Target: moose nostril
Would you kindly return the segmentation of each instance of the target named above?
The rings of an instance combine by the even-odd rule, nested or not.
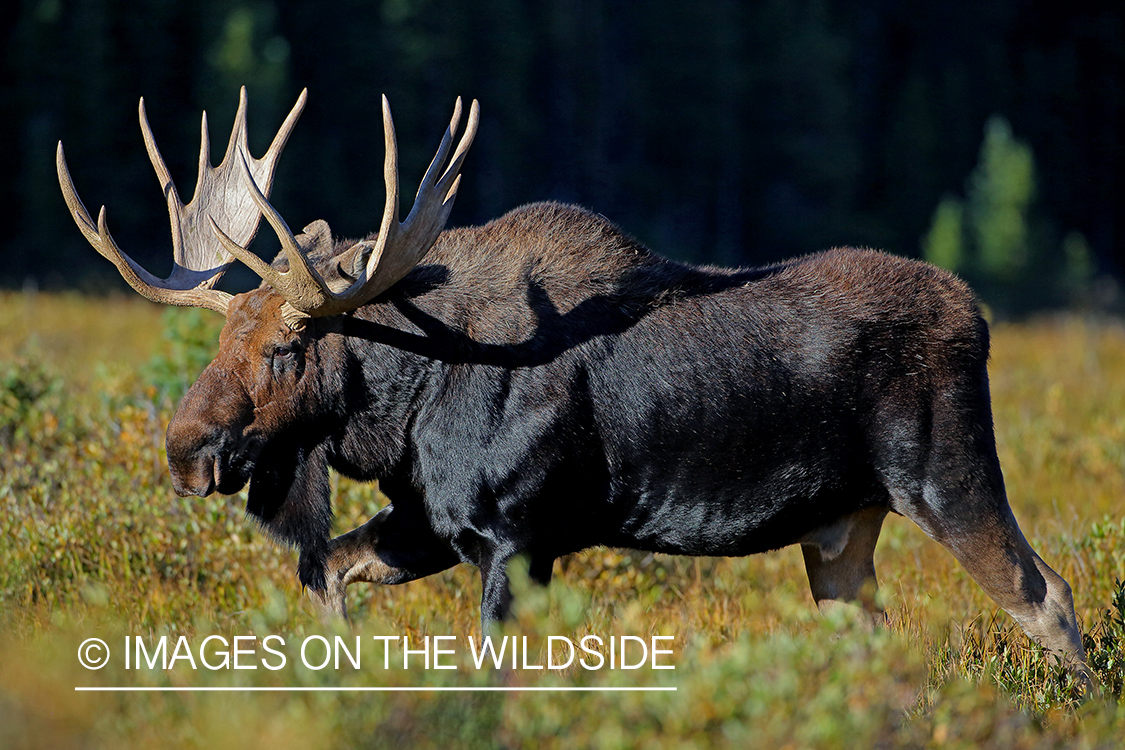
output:
[[[209,453],[204,453],[186,467],[178,464],[170,464],[173,489],[180,497],[195,496],[204,497],[212,493],[217,485],[220,472],[216,458]]]
[[[181,481],[179,477],[173,475],[172,480],[173,489],[179,497],[199,496],[205,496],[206,492],[188,483]]]

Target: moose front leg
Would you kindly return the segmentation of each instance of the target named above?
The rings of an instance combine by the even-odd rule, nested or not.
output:
[[[357,582],[384,584],[400,584],[446,570],[459,562],[458,556],[446,545],[434,536],[425,523],[417,519],[409,519],[391,504],[362,526],[329,541],[325,564],[324,589],[308,589],[324,620],[347,619],[345,591],[349,584]]]

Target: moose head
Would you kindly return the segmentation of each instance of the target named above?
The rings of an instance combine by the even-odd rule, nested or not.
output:
[[[104,205],[95,224],[76,192],[60,141],[55,162],[64,198],[79,229],[94,248],[117,267],[124,279],[140,294],[155,302],[212,309],[226,316],[218,354],[192,387],[168,427],[167,450],[174,488],[179,495],[231,494],[241,489],[250,478],[263,446],[307,410],[300,407],[318,394],[309,373],[309,321],[345,314],[366,304],[400,280],[424,258],[445,225],[458,190],[461,167],[479,124],[479,105],[474,99],[464,134],[450,157],[463,110],[458,97],[452,119],[424,176],[409,214],[400,222],[398,150],[389,103],[383,98],[385,204],[377,234],[337,249],[326,221],[315,221],[296,237],[268,200],[278,159],[306,102],[307,92],[303,91],[262,159],[251,158],[247,144],[246,91],[243,87],[227,151],[219,167],[211,167],[207,117],[203,115],[196,195],[184,206],[151,132],[142,97],[138,113],[146,148],[167,200],[173,245],[173,270],[166,279],[158,279],[121,251],[108,230]],[[264,280],[261,289],[233,296],[213,287],[237,258]],[[247,249],[263,215],[281,242],[281,252],[272,266]],[[330,261],[319,269],[317,259]]]

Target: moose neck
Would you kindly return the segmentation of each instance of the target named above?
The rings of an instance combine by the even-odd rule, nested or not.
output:
[[[363,481],[383,479],[409,471],[409,429],[428,384],[441,376],[447,365],[437,357],[442,343],[430,340],[397,311],[391,301],[383,300],[365,306],[351,315],[318,321],[318,336],[322,347],[338,353],[340,368],[337,377],[342,395],[337,412],[338,423],[330,439],[330,465],[344,476]]]

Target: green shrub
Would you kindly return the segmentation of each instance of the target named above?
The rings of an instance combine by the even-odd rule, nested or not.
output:
[[[163,330],[161,348],[142,369],[141,378],[155,387],[159,397],[177,404],[190,385],[217,353],[219,333],[224,319],[205,309],[168,307],[161,316]]]

